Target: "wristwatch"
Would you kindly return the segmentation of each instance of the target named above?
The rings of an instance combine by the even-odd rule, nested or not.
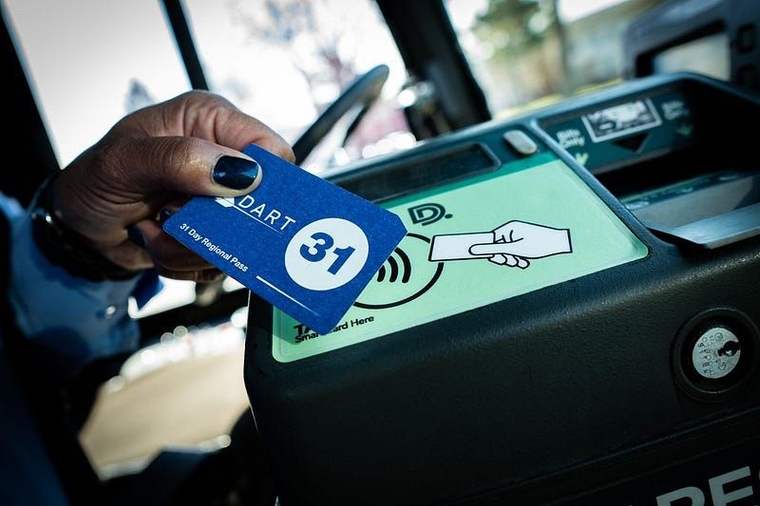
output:
[[[35,242],[44,255],[52,264],[62,267],[71,275],[93,281],[116,280],[127,280],[137,275],[138,271],[129,270],[114,263],[104,257],[87,243],[85,238],[62,222],[53,211],[52,205],[52,186],[59,173],[47,177],[38,189],[32,202],[31,213],[33,224],[33,234]]]

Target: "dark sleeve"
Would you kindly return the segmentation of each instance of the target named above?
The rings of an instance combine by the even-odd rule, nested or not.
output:
[[[0,287],[2,291],[3,306],[3,310],[5,310],[7,306],[7,295],[10,249],[10,226],[8,218],[4,213],[0,212],[0,242],[3,246],[0,250]]]

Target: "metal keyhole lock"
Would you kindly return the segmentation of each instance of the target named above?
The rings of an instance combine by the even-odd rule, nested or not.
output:
[[[729,329],[722,327],[712,327],[703,333],[695,342],[692,352],[692,364],[696,372],[701,376],[708,379],[717,379],[723,377],[734,371],[741,359],[741,344],[738,337]]]
[[[671,360],[674,378],[684,392],[698,400],[714,402],[720,401],[738,391],[754,377],[758,368],[760,333],[755,322],[744,313],[732,308],[714,308],[697,314],[688,320],[679,331],[673,344]]]

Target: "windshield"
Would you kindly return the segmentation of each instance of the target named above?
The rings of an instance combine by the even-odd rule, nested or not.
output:
[[[266,2],[185,0],[179,4],[208,89],[224,95],[244,111],[263,120],[293,143],[338,96],[357,78],[380,64],[390,68],[381,96],[347,140],[338,128],[302,164],[314,173],[362,159],[412,147],[421,140],[412,136],[404,109],[405,93],[414,82],[377,4],[371,0],[270,0]],[[163,2],[152,0],[58,2],[54,0],[2,0],[60,165],[65,166],[73,157],[101,137],[111,125],[126,113],[193,88]],[[655,0],[448,0],[444,2],[459,44],[484,95],[492,117],[507,117],[526,109],[624,79],[626,66],[623,44],[625,29],[635,19],[662,2]],[[135,315],[145,315],[191,302],[197,297],[192,283],[167,280],[165,293]],[[703,71],[725,79],[725,55],[719,55],[708,69],[699,59]],[[664,54],[658,65],[677,71],[683,59]],[[235,281],[227,280],[227,290],[241,288]]]

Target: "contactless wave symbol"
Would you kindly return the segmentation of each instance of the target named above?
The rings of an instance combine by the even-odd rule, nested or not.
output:
[[[381,267],[378,272],[376,278],[376,282],[382,282],[387,281],[391,283],[396,283],[400,279],[400,283],[408,283],[412,274],[412,266],[409,257],[405,251],[397,247],[391,255]]]
[[[438,280],[444,268],[444,262],[432,262],[427,259],[431,241],[428,237],[413,233],[409,233],[395,249],[378,271],[374,279],[360,295],[354,306],[366,309],[385,309],[403,305],[416,299],[428,291]]]

